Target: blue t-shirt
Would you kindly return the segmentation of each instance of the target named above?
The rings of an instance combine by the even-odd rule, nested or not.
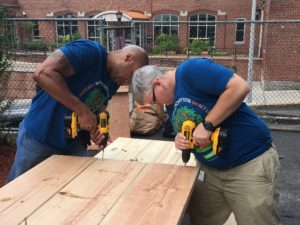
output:
[[[224,91],[228,82],[233,75],[232,71],[225,67],[215,63],[211,60],[203,58],[196,58],[187,60],[178,66],[176,72],[176,83],[174,97],[174,104],[167,107],[168,112],[172,119],[172,122],[175,132],[181,132],[181,127],[183,122],[188,119],[193,121],[197,124],[201,123],[216,103],[219,97]],[[193,151],[197,159],[204,164],[219,169],[228,169],[247,162],[266,151],[270,147],[272,140],[269,130],[264,122],[243,102],[235,112],[234,112],[217,127],[228,129],[228,141],[226,150],[220,155],[216,157],[213,153],[211,144],[202,149],[196,145]]]
[[[75,74],[69,77],[65,78],[65,80],[72,94],[76,96],[90,108],[93,113],[97,113],[102,105],[106,105],[111,98],[116,92],[119,86],[110,79],[110,76],[107,70],[107,53],[105,49],[96,42],[83,39],[81,39],[69,43],[60,48],[60,49],[68,59],[75,71]],[[70,110],[53,98],[46,92],[42,90],[34,97],[29,111],[24,120],[24,124],[27,131],[32,137],[42,144],[52,147],[62,149],[68,149],[72,141],[66,138],[64,131],[64,119],[66,114],[71,114]]]

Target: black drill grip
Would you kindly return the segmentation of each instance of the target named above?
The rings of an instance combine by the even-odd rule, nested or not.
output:
[[[183,150],[182,151],[182,159],[185,164],[188,163],[189,159],[190,159],[191,151],[190,149],[185,149]]]

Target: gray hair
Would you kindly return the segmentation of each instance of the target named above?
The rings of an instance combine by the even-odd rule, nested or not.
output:
[[[143,104],[143,96],[148,93],[152,92],[152,82],[159,77],[166,75],[166,71],[162,68],[155,66],[151,65],[147,65],[136,70],[133,75],[132,80],[132,88],[133,96],[134,100],[135,100],[141,104]]]

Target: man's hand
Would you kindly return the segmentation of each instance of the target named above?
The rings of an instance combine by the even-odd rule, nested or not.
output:
[[[208,145],[210,143],[210,139],[211,135],[212,132],[208,131],[204,128],[203,123],[200,123],[195,129],[193,133],[193,143],[201,148],[201,149]]]
[[[175,146],[176,148],[181,150],[186,149],[188,149],[188,142],[185,137],[182,133],[177,133],[176,137],[175,138]]]
[[[97,119],[95,114],[91,112],[89,108],[83,104],[78,108],[80,109],[76,111],[76,113],[78,116],[78,121],[80,128],[81,129],[86,130],[90,132],[96,130],[97,128]]]
[[[105,134],[100,133],[98,129],[91,131],[90,134],[91,140],[98,146],[98,150],[100,151],[104,149],[106,147],[107,143],[108,142],[104,143],[103,143],[106,137]],[[112,141],[109,135],[107,133],[108,137],[107,136],[108,140],[106,141],[111,142],[112,142]]]

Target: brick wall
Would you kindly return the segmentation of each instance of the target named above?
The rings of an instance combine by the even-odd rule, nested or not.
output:
[[[12,99],[31,99],[35,93],[35,83],[32,77],[33,74],[29,72],[13,72],[8,83],[6,97]]]
[[[94,0],[83,1],[81,0],[66,1],[48,0],[32,1],[34,0],[19,0],[20,10],[26,12],[26,18],[44,18],[52,12],[54,17],[61,15],[67,12],[72,12],[73,16],[77,16],[79,12],[84,12],[86,17],[87,16],[95,15],[101,12],[109,10],[121,10],[125,11],[130,10],[142,13],[151,13],[152,17],[158,14],[165,13],[171,13],[178,16],[180,21],[188,21],[190,15],[197,13],[207,13],[216,16],[216,21],[225,20],[234,20],[237,18],[243,18],[250,19],[251,15],[251,0],[245,0],[234,1],[230,0],[200,0],[193,0],[189,1],[175,0],[145,1],[123,0],[114,1]],[[179,28],[180,46],[183,50],[187,45],[188,26],[182,23]],[[225,35],[224,31],[222,35],[224,39],[223,43],[218,43],[218,48],[233,48],[237,46],[234,42],[234,36],[230,35]],[[45,37],[45,39],[51,42],[54,38],[51,34],[55,34],[55,29],[47,26],[47,28],[43,30],[42,25],[40,35]],[[234,33],[235,26],[225,26],[224,28],[229,34]],[[249,42],[245,40],[245,43],[237,45],[239,48],[243,47],[248,48]],[[84,35],[84,27],[80,25],[79,30],[83,31],[83,37]],[[250,26],[246,26],[246,32],[249,32]],[[217,12],[221,12],[220,16]]]
[[[280,81],[293,81],[300,82],[300,23],[280,23],[276,24],[270,24],[265,27],[264,38],[264,46],[263,50],[265,53],[263,56],[263,75],[265,80]],[[274,1],[268,0],[266,3],[266,19],[271,20],[298,19],[300,18],[300,1],[294,1],[280,0]]]
[[[214,61],[231,69],[234,71],[246,80],[247,80],[248,64],[248,59],[246,58],[239,58],[235,59],[229,58],[224,58],[218,57],[220,58],[213,58]],[[173,69],[182,62],[188,58],[184,57],[150,57],[150,64],[156,65],[168,69]],[[253,65],[254,70],[254,74],[253,81],[260,81],[261,79],[261,72],[262,60],[258,59],[255,59]]]

